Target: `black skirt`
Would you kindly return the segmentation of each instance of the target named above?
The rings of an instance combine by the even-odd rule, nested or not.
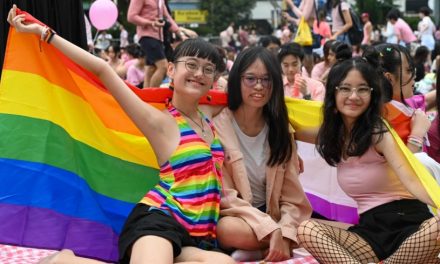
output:
[[[403,242],[407,238],[417,231],[422,223],[433,216],[426,205],[418,200],[398,200],[378,206],[363,213],[360,216],[359,224],[352,226],[348,230],[357,234],[369,243],[379,260],[384,260],[395,252]]]

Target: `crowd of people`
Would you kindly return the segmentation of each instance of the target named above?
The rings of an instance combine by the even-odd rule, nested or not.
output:
[[[72,44],[42,25],[24,23],[22,15],[17,15],[15,6],[9,11],[8,22],[20,32],[33,33],[48,41],[68,57],[98,77],[151,144],[160,167],[160,182],[145,194],[129,215],[119,238],[120,263],[232,263],[250,260],[282,261],[291,258],[295,248],[303,247],[322,263],[440,263],[440,216],[430,210],[435,204],[391,135],[387,124],[394,128],[407,147],[440,184],[440,143],[439,118],[435,111],[440,105],[436,94],[440,87],[437,71],[440,67],[440,46],[435,37],[436,30],[428,8],[420,9],[420,23],[416,36],[397,10],[391,10],[387,16],[386,41],[382,42],[377,38],[367,12],[360,16],[364,24],[362,41],[355,44],[349,32],[356,24],[350,13],[350,4],[339,0],[328,1],[333,25],[329,26],[314,0],[303,0],[298,7],[290,0],[285,1],[291,11],[284,14],[286,23],[297,24],[302,16],[315,34],[320,35],[318,48],[296,44],[286,24],[279,35],[254,39],[245,26],[239,28],[238,41],[234,40],[234,23],[221,33],[222,43],[217,46],[196,37],[195,33],[177,25],[161,1],[131,0],[127,20],[137,25],[138,44],[124,44],[122,55],[118,45],[109,45],[103,58],[96,56]],[[329,165],[337,168],[337,178],[342,190],[356,202],[360,219],[358,224],[343,228],[337,223],[311,219],[313,209],[299,181],[299,174],[305,170],[297,145],[297,139],[314,144],[320,155]],[[309,128],[296,127],[290,122],[284,96],[323,102],[321,127]],[[123,80],[141,88],[167,86],[173,88],[173,97],[167,108],[162,111],[140,100]],[[95,260],[79,257],[67,249],[45,259],[41,263],[100,263]],[[199,105],[199,101],[211,88],[227,92],[227,107]],[[168,56],[164,44],[165,17],[172,36],[172,54]],[[434,80],[428,85],[416,85],[414,81],[423,82],[431,75],[431,68],[435,69]]]

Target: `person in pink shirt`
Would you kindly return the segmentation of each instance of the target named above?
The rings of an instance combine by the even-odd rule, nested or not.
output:
[[[397,37],[398,41],[399,44],[405,46],[409,47],[411,43],[416,41],[417,39],[409,25],[402,19],[400,17],[400,13],[397,9],[393,9],[387,14],[387,18],[394,27],[394,31]]]
[[[329,40],[323,45],[324,60],[314,65],[314,66],[311,73],[311,78],[318,81],[325,83],[324,78],[323,80],[324,75],[327,76],[326,72],[329,70],[336,60],[332,61],[331,62],[329,58],[330,48],[335,41],[333,40]]]
[[[137,58],[135,63],[130,65],[127,70],[127,76],[126,81],[131,84],[139,88],[143,88],[144,75],[145,73],[144,69],[145,65],[145,61],[143,57],[142,56],[138,58]]]
[[[165,77],[168,63],[165,54],[163,43],[163,28],[165,25],[165,21],[171,24],[170,30],[184,37],[185,35],[179,28],[169,13],[165,4],[165,0],[131,0],[128,10],[127,17],[128,21],[136,25],[136,31],[137,35],[140,39],[139,42],[143,50],[146,57],[146,62],[144,84],[145,87],[159,87],[164,78]]]
[[[284,76],[284,91],[286,96],[297,98],[310,100],[323,101],[325,93],[324,85],[320,82],[307,77],[301,76],[302,61],[304,57],[304,52],[302,48],[299,44],[295,43],[290,43],[282,46],[278,54],[278,58],[281,64],[281,66]]]
[[[335,65],[330,72],[326,87],[327,91],[323,107],[323,121],[317,137],[317,150],[328,164],[337,168],[337,180],[343,191],[357,202],[359,217],[359,223],[346,230],[313,220],[306,220],[299,225],[297,237],[301,246],[311,253],[321,263],[438,263],[438,254],[440,250],[440,215],[433,217],[426,204],[435,206],[433,200],[424,187],[418,176],[395,141],[381,116],[381,111],[383,106],[381,74],[377,58],[366,57],[349,59]]]
[[[326,42],[327,40],[331,38],[332,35],[330,26],[326,21],[326,14],[325,10],[320,10],[320,12],[318,14],[319,18],[314,21],[313,26],[313,31],[316,35],[317,34],[321,35],[321,46],[323,46]],[[318,25],[319,22],[319,26]]]
[[[363,30],[364,32],[364,37],[362,41],[362,44],[367,45],[371,45],[371,38],[373,31],[373,27],[369,17],[369,14],[367,13],[362,13],[361,17],[362,21],[364,24]]]

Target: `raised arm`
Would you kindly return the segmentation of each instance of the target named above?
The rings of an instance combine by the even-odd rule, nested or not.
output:
[[[144,102],[121,80],[117,74],[106,62],[69,42],[58,35],[54,35],[50,43],[62,52],[66,56],[98,77],[141,131],[149,140],[160,137],[161,133],[159,133],[162,125],[166,123],[169,117],[154,107]],[[25,22],[25,14],[17,15],[17,9],[15,4],[8,14],[8,21],[18,32],[31,33],[41,36],[47,33],[47,28],[39,24]]]

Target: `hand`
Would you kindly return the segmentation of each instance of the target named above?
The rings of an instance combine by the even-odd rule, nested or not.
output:
[[[282,15],[284,19],[288,21],[292,21],[294,19],[286,12],[282,12]]]
[[[290,257],[290,240],[282,238],[281,229],[277,229],[271,233],[269,249],[267,254],[265,258],[265,261],[277,262],[289,259]]]
[[[157,19],[153,22],[153,26],[156,27],[163,27],[165,25],[165,21],[162,19]]]
[[[329,39],[330,40],[336,40],[337,36],[336,35],[332,35]]]
[[[299,74],[296,74],[295,77],[295,84],[299,89],[299,90],[303,96],[309,94],[309,92],[307,88],[307,83],[305,79]]]
[[[431,125],[431,122],[425,112],[419,109],[416,109],[413,114],[412,118],[411,119],[411,134],[415,136],[418,136],[422,138],[425,136]]]
[[[25,17],[25,15],[18,15],[16,14],[17,8],[18,7],[14,4],[10,11],[9,11],[7,20],[9,24],[15,28],[18,32],[41,34],[44,29],[44,27],[38,24],[33,23],[29,24],[25,22],[24,23]]]

